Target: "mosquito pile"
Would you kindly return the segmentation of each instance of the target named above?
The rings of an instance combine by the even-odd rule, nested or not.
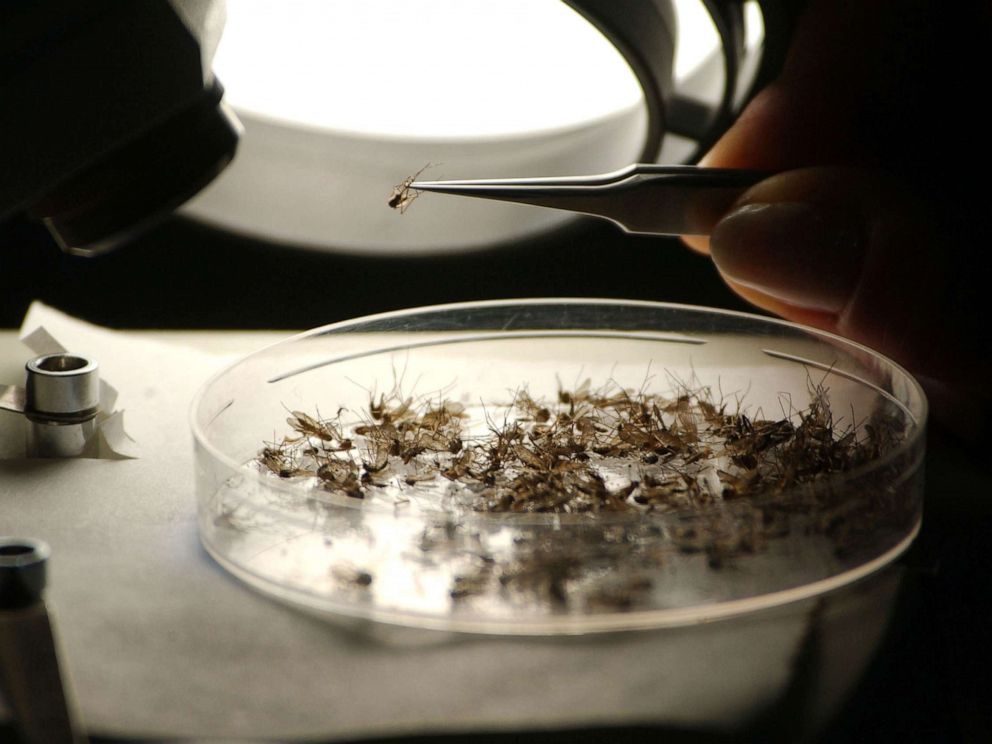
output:
[[[749,416],[740,405],[714,401],[709,388],[685,389],[673,396],[619,389],[593,389],[588,381],[574,390],[559,390],[554,401],[535,399],[524,389],[517,390],[509,404],[487,412],[485,433],[467,431],[465,404],[445,399],[405,397],[397,392],[371,399],[366,412],[351,412],[356,422],[345,423],[348,412],[340,411],[332,419],[293,410],[286,421],[293,433],[265,445],[257,459],[265,469],[282,478],[314,478],[322,489],[360,500],[390,482],[400,487],[440,481],[460,485],[461,503],[482,512],[591,513],[637,510],[654,511],[699,510],[718,502],[779,494],[868,462],[893,444],[897,433],[887,422],[875,420],[861,427],[835,425],[825,387],[813,386],[808,407],[776,419]]]
[[[431,493],[453,517],[425,529],[417,548],[425,555],[447,556],[459,566],[450,576],[450,601],[461,602],[489,592],[514,593],[555,606],[627,610],[652,590],[652,579],[643,572],[662,566],[668,553],[701,554],[711,569],[720,569],[743,555],[760,552],[768,541],[789,532],[791,515],[802,515],[806,529],[829,536],[838,555],[853,548],[880,518],[901,518],[896,502],[883,489],[852,501],[842,490],[821,487],[896,447],[901,437],[895,420],[878,411],[864,422],[835,421],[825,385],[810,383],[809,402],[801,411],[784,406],[778,419],[747,411],[741,400],[721,400],[708,388],[677,384],[673,393],[663,394],[584,382],[549,399],[532,396],[525,387],[507,394],[507,402],[469,411],[464,403],[436,395],[417,398],[398,391],[371,396],[364,411],[338,410],[332,418],[300,411],[288,412],[289,434],[264,444],[255,461],[263,473],[356,503],[389,492],[397,506]],[[466,528],[460,515],[538,514],[584,520],[587,540],[559,541],[522,527],[509,552],[490,551],[478,527]],[[663,529],[653,516],[674,518]]]

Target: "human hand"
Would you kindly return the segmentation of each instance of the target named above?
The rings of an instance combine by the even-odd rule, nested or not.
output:
[[[992,233],[983,214],[989,194],[976,193],[967,176],[992,164],[989,154],[969,148],[967,161],[952,158],[948,151],[970,140],[977,145],[983,138],[961,112],[944,107],[939,90],[961,83],[962,69],[979,79],[989,66],[974,49],[988,49],[961,34],[992,36],[992,3],[972,9],[973,19],[947,20],[935,1],[915,0],[905,2],[812,0],[800,22],[782,76],[758,95],[702,162],[708,166],[782,171],[751,189],[716,224],[709,239],[686,238],[692,248],[710,254],[727,283],[749,302],[788,319],[843,335],[885,353],[913,372],[926,387],[935,420],[973,441],[989,427],[989,334],[979,319],[987,312],[979,300],[990,280],[988,269],[980,269],[978,252],[992,246]]]

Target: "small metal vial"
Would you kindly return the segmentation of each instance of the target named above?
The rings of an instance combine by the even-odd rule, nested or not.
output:
[[[24,414],[28,420],[27,455],[33,457],[73,457],[82,454],[96,429],[96,417],[99,409],[100,389],[98,366],[96,362],[83,356],[64,352],[39,356],[26,363],[25,401]]]
[[[44,597],[46,582],[46,566],[50,552],[46,543],[35,539],[0,536],[0,686],[3,690],[21,741],[27,744],[79,744],[86,739],[78,730],[69,680],[60,667],[57,639]]]

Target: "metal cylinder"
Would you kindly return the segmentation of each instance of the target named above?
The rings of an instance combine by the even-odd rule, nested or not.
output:
[[[26,363],[26,395],[24,412],[29,422],[27,449],[31,457],[68,457],[81,455],[96,429],[96,416],[99,409],[100,389],[98,366],[95,361],[80,355],[63,352],[37,357]]]
[[[7,610],[27,606],[36,602],[40,599],[46,583],[46,564],[49,554],[48,546],[41,541],[28,538],[16,538],[0,537],[0,609]]]
[[[68,420],[76,418],[86,418],[94,414],[99,405],[99,386],[98,367],[95,361],[79,355],[62,352],[40,356],[27,362],[26,389],[27,393],[26,408],[28,414],[47,419],[62,418]]]
[[[50,552],[46,543],[32,538],[0,537],[0,685],[12,714],[19,741],[29,744],[79,744],[85,740],[79,733],[74,714],[71,691],[60,667],[58,646],[53,626],[43,597],[46,581],[46,565]]]

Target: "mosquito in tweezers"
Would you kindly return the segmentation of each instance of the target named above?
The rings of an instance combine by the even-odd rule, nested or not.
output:
[[[387,203],[389,207],[399,210],[400,214],[403,214],[413,201],[420,195],[420,191],[411,188],[412,185],[423,172],[432,165],[428,163],[413,175],[406,178],[400,183],[393,187],[391,194]]]

